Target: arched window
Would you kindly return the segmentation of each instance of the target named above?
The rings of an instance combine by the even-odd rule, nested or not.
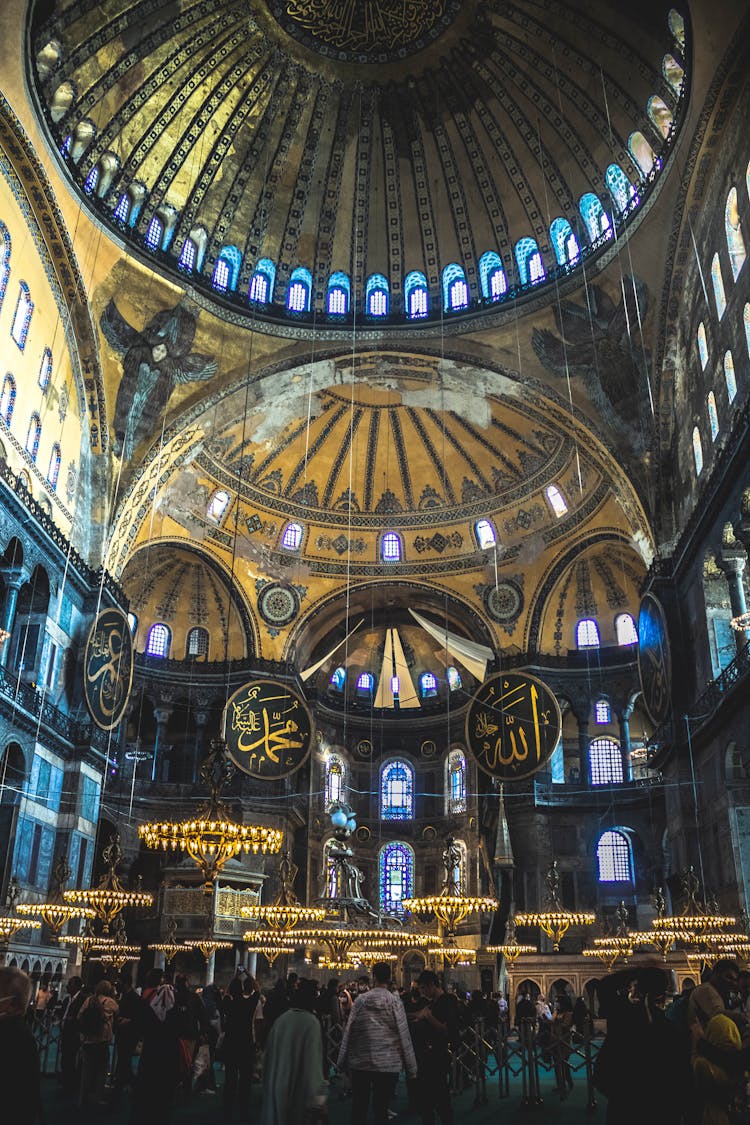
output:
[[[664,139],[668,138],[673,124],[673,114],[662,98],[657,95],[654,95],[649,98],[647,105],[647,114],[652,123]]]
[[[694,460],[695,465],[696,475],[700,475],[703,468],[703,460],[702,443],[698,427],[696,426],[693,431],[692,439]]]
[[[622,832],[614,830],[607,830],[600,837],[597,846],[598,882],[629,882],[632,878],[631,849],[628,839]]]
[[[237,247],[232,245],[223,247],[215,263],[212,278],[212,286],[219,292],[225,293],[235,290],[241,265],[241,253]]]
[[[374,692],[374,676],[368,672],[363,672],[358,677],[355,688],[357,697],[363,699],[370,699]]]
[[[746,250],[740,224],[737,189],[733,186],[727,198],[725,213],[725,227],[727,244],[734,281],[736,281],[746,258]]]
[[[99,178],[99,169],[97,165],[94,165],[89,171],[84,182],[83,189],[86,195],[91,195],[95,191]]]
[[[10,235],[7,228],[4,223],[0,222],[0,307],[1,309],[7,286],[10,274],[10,263],[11,241]]]
[[[25,449],[33,461],[36,462],[41,434],[41,422],[38,414],[34,412],[31,417],[27,434]]]
[[[286,306],[288,311],[295,312],[309,312],[312,284],[312,276],[309,270],[298,266],[291,274],[287,292]]]
[[[658,169],[661,163],[657,159],[652,147],[640,130],[630,134],[628,141],[628,149],[634,162],[646,178],[654,168]]]
[[[408,843],[392,842],[382,848],[379,855],[380,901],[381,910],[385,913],[399,917],[404,915],[403,900],[412,897],[414,882],[414,854]]]
[[[202,627],[197,626],[190,629],[187,635],[186,648],[186,656],[198,659],[200,658],[207,659],[209,650],[209,634],[208,630]]]
[[[404,288],[404,297],[406,314],[409,319],[423,318],[427,316],[429,307],[427,281],[425,275],[419,271],[412,271],[405,277]]]
[[[454,311],[468,308],[469,300],[469,292],[464,270],[458,263],[450,263],[444,268],[442,276],[444,307],[445,311]]]
[[[628,613],[620,613],[614,619],[616,641],[618,645],[626,645],[637,644],[638,640],[638,635],[635,621],[632,615]]]
[[[197,248],[195,242],[190,238],[186,238],[183,244],[178,261],[178,268],[189,273],[194,270],[197,258]]]
[[[462,751],[453,749],[448,756],[446,763],[446,783],[445,788],[447,800],[447,814],[452,815],[466,813],[466,760]]]
[[[434,673],[428,671],[421,674],[419,680],[420,694],[423,699],[436,698],[438,694],[438,683],[437,678]]]
[[[605,175],[605,181],[617,210],[621,213],[627,210],[633,203],[637,204],[638,198],[634,187],[621,167],[617,164],[610,164],[607,169]]]
[[[164,233],[164,225],[161,219],[155,214],[149,221],[145,236],[145,243],[148,249],[153,251],[162,249],[162,244]]]
[[[408,820],[414,817],[414,773],[412,767],[405,761],[398,759],[384,764],[381,770],[380,781],[380,815],[382,820]]]
[[[595,709],[595,720],[598,725],[608,725],[611,721],[611,713],[610,706],[607,700],[603,699],[596,700]]]
[[[494,528],[491,522],[485,518],[476,522],[475,527],[475,531],[478,545],[481,550],[487,549],[496,545],[496,536]]]
[[[550,226],[550,236],[557,263],[562,266],[567,266],[575,263],[579,257],[580,249],[577,239],[568,220],[562,217],[557,217]]]
[[[122,192],[113,211],[113,217],[118,223],[127,224],[130,216],[131,206],[131,198],[127,192]]]
[[[685,26],[683,17],[676,9],[672,8],[668,14],[668,26],[675,40],[682,51],[684,51],[685,45]]]
[[[592,618],[586,618],[578,621],[576,628],[576,643],[578,648],[600,647],[600,636],[598,626],[596,620]]]
[[[342,693],[344,690],[346,682],[346,669],[342,666],[338,666],[331,675],[329,682],[331,687],[337,692]]]
[[[545,279],[544,265],[538,246],[534,239],[527,237],[517,241],[515,248],[515,256],[521,285],[535,284]]]
[[[373,274],[368,278],[366,286],[365,307],[367,315],[375,317],[383,317],[388,315],[389,309],[389,286],[387,278],[381,274]]]
[[[402,557],[402,544],[400,536],[394,532],[387,532],[381,536],[380,549],[381,562],[389,563],[400,562]]]
[[[668,53],[663,57],[662,68],[662,72],[665,79],[675,95],[679,98],[682,92],[685,74],[683,68],[676,60],[672,54]]]
[[[446,675],[447,683],[450,691],[452,692],[460,689],[462,685],[462,682],[460,674],[454,666],[450,666],[447,668]]]
[[[746,303],[743,310],[743,320],[745,335],[746,348],[749,358],[750,356],[750,303]]]
[[[217,524],[221,523],[231,499],[230,494],[225,490],[221,489],[215,491],[211,497],[207,509],[207,518]]]
[[[734,401],[737,393],[737,385],[733,359],[731,350],[727,350],[724,357],[724,371],[728,400],[730,404]]]
[[[483,297],[487,300],[494,301],[500,300],[507,292],[508,287],[507,280],[500,256],[496,252],[490,251],[482,255],[479,261],[479,267],[480,285]]]
[[[21,281],[18,299],[11,330],[11,336],[20,349],[24,349],[30,326],[31,318],[34,306],[30,296],[30,291],[25,282]]]
[[[43,392],[46,392],[49,386],[51,378],[53,366],[53,359],[51,349],[45,348],[43,354],[39,372],[38,381],[39,385]]]
[[[559,487],[553,484],[546,488],[545,493],[556,517],[560,518],[568,512],[568,505]]]
[[[327,294],[327,312],[331,315],[345,315],[349,312],[351,286],[349,277],[344,272],[335,272],[329,278]]]
[[[609,738],[596,738],[589,745],[589,762],[592,785],[601,785],[623,782],[623,763],[619,744],[616,740]]]
[[[706,332],[704,323],[702,322],[698,325],[697,336],[697,342],[701,366],[701,370],[705,370],[709,358]]]
[[[10,427],[16,396],[16,384],[12,375],[9,372],[5,377],[3,383],[2,392],[0,396],[0,416],[7,427]]]
[[[603,237],[611,237],[611,225],[610,220],[599,199],[594,193],[585,193],[579,201],[579,210],[588,231],[591,242],[595,242]]]
[[[257,262],[251,278],[248,296],[250,301],[262,304],[271,302],[275,280],[275,266],[272,260],[263,258]]]
[[[343,802],[345,794],[345,768],[343,760],[337,754],[329,754],[325,762],[325,804],[327,811],[334,802]]]
[[[54,443],[51,452],[47,475],[47,481],[53,491],[55,492],[58,480],[61,461],[61,449],[59,443]]]
[[[128,612],[127,616],[127,620],[130,628],[131,636],[134,637],[137,631],[138,623],[138,619],[136,615],[132,612]]]
[[[282,536],[281,545],[283,549],[290,551],[298,551],[301,547],[303,536],[303,526],[296,522],[289,522],[286,526]]]
[[[719,432],[719,421],[714,392],[710,391],[707,397],[707,404],[712,442],[715,441]]]
[[[726,307],[726,299],[720,260],[717,252],[712,259],[711,274],[715,302],[717,314],[719,319],[723,317]]]
[[[146,655],[162,658],[166,658],[169,652],[171,641],[171,632],[167,625],[162,623],[156,623],[149,629],[147,638],[146,651]]]

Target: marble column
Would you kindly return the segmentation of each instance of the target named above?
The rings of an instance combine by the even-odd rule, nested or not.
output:
[[[208,959],[206,964],[205,981],[206,986],[213,983],[215,970],[215,953],[212,953]]]
[[[10,635],[0,647],[0,666],[7,667],[9,660],[11,643],[19,594],[23,583],[22,577],[17,574],[5,577],[6,585],[6,598],[2,623],[2,629]]]
[[[747,555],[743,546],[738,544],[723,546],[717,557],[717,564],[726,576],[728,586],[732,616],[737,617],[746,613],[747,609],[743,580],[743,576],[747,563]],[[749,630],[738,630],[734,632],[736,646],[738,650],[744,649],[750,636]]]
[[[630,755],[631,753],[631,740],[629,722],[633,709],[632,703],[617,713],[620,737],[620,745],[623,767],[623,778],[626,782],[631,779],[632,775]]]
[[[160,749],[164,744],[166,739],[167,727],[168,722],[172,714],[172,707],[159,706],[154,709],[154,716],[157,723],[157,727],[152,766],[152,781],[166,780],[166,778],[158,776],[161,774],[159,755]]]
[[[591,778],[588,748],[589,738],[589,723],[588,712],[582,715],[580,712],[576,712],[576,717],[578,728],[578,739],[581,780],[585,778],[587,784],[591,785]]]

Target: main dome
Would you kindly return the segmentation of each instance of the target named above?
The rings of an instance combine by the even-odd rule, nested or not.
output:
[[[572,0],[394,2],[389,0],[189,0],[174,4],[113,0],[106,5],[60,2],[50,17],[35,8],[29,77],[67,170],[90,207],[134,250],[235,315],[283,325],[292,336],[301,321],[335,337],[356,321],[364,333],[399,328],[450,332],[468,317],[493,313],[575,273],[584,259],[605,257],[638,215],[663,171],[686,104],[686,27],[681,15],[662,4],[621,6]]]

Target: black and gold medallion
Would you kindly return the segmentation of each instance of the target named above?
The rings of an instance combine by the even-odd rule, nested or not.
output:
[[[102,729],[108,731],[114,729],[119,723],[128,704],[133,676],[133,647],[130,627],[126,616],[120,609],[110,608],[100,612],[90,630],[84,655],[84,692],[87,705],[93,721]]]
[[[562,716],[554,693],[540,680],[523,672],[492,675],[475,693],[468,708],[465,727],[467,744],[481,769],[502,781],[513,781],[529,777],[543,767],[558,745],[562,728]]]
[[[665,614],[662,605],[652,593],[646,592],[641,601],[638,623],[638,667],[643,699],[650,718],[657,725],[668,717],[671,699],[671,654]]]
[[[272,780],[287,776],[302,767],[310,752],[313,734],[313,720],[304,700],[292,687],[272,680],[256,680],[245,685],[232,695],[227,703],[224,716],[224,736],[229,757],[240,770],[257,779]]]

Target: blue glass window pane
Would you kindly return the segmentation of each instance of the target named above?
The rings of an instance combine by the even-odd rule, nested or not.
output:
[[[401,558],[401,542],[399,536],[395,533],[390,532],[383,535],[381,543],[381,557],[384,562],[398,562]]]
[[[406,820],[413,818],[413,787],[414,781],[413,772],[407,763],[400,761],[395,761],[387,764],[383,768],[381,775],[381,818],[385,820]]]
[[[82,781],[81,796],[81,816],[92,822],[96,822],[98,818],[100,791],[100,785],[96,780],[84,774]]]
[[[409,846],[401,843],[390,843],[383,848],[380,855],[380,897],[381,909],[386,913],[398,916],[404,916],[403,899],[413,896],[414,874],[414,856]]]
[[[629,843],[623,833],[610,830],[602,834],[597,846],[597,857],[600,882],[625,882],[631,880],[631,864]]]
[[[619,744],[612,739],[604,738],[599,738],[592,741],[589,746],[589,761],[592,785],[601,785],[619,783],[623,782],[623,764]]]

